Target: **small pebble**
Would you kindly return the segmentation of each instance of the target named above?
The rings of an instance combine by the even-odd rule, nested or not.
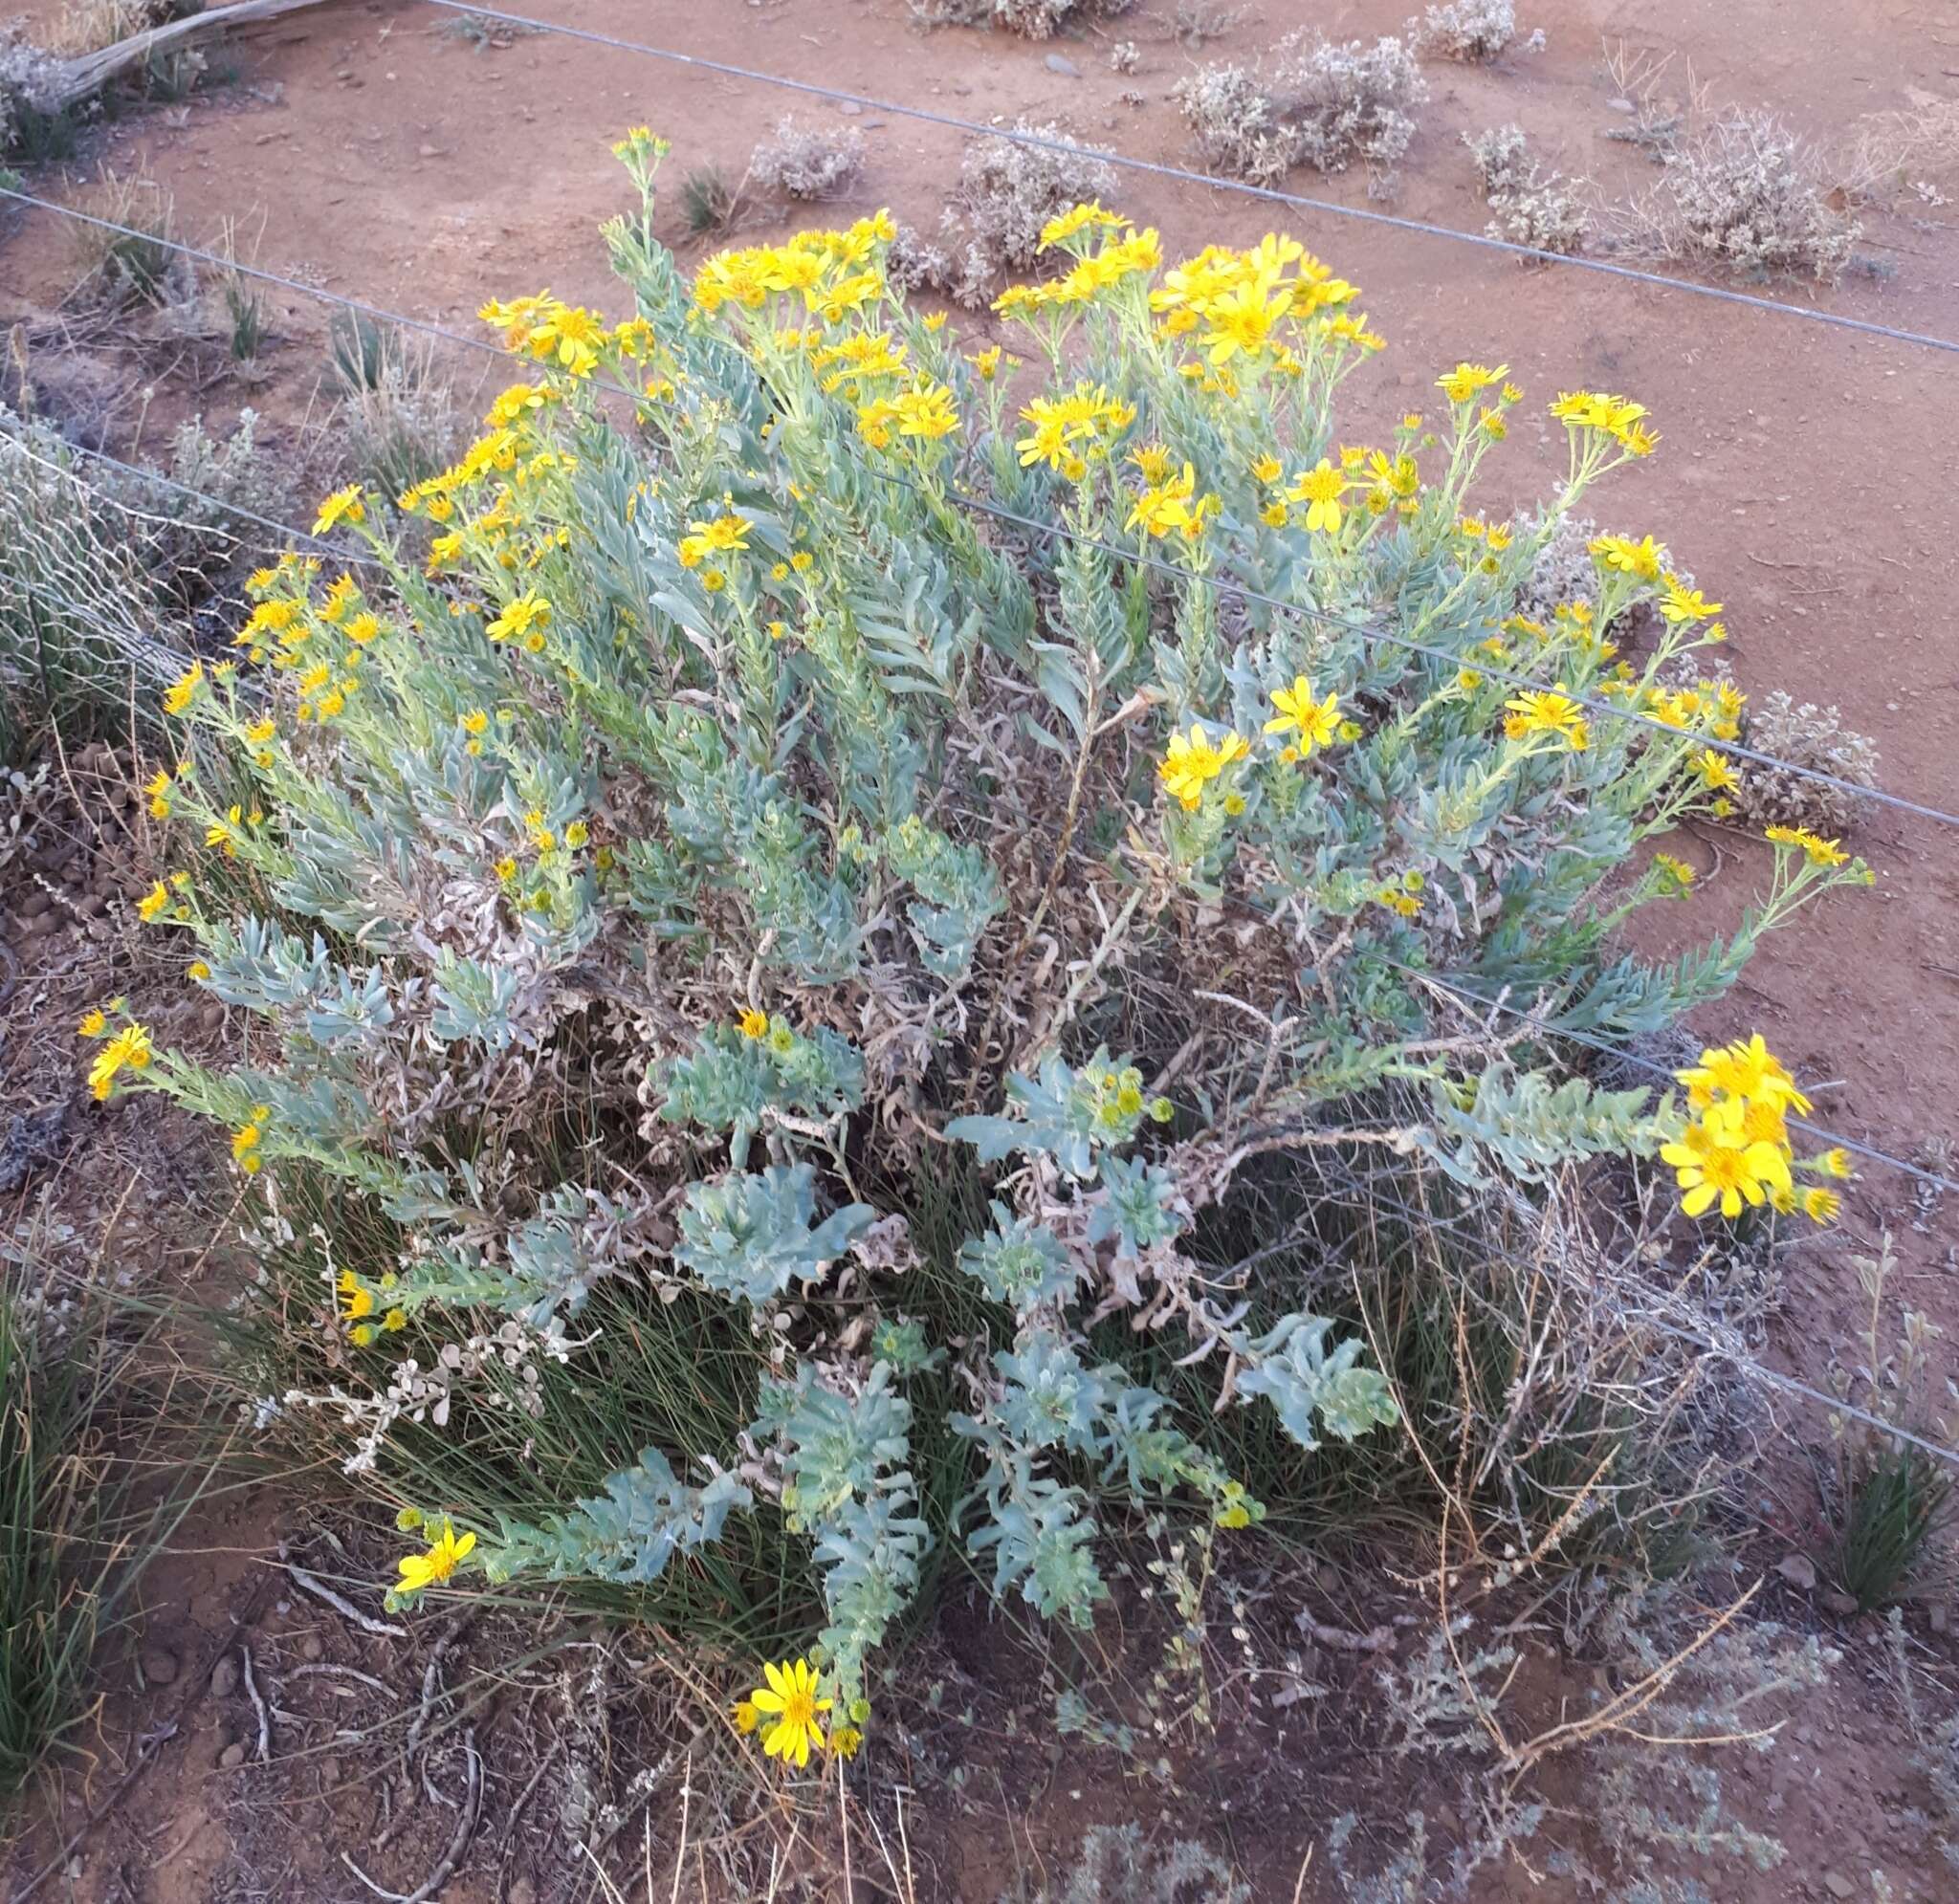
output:
[[[243,1764],[246,1755],[246,1749],[242,1741],[234,1741],[226,1746],[219,1755],[218,1763],[222,1769],[234,1769]]]
[[[210,1691],[213,1697],[222,1698],[230,1696],[237,1687],[240,1670],[234,1656],[228,1652],[215,1663],[210,1675]]]
[[[179,1662],[173,1653],[162,1647],[151,1647],[143,1652],[140,1662],[144,1682],[148,1685],[168,1685],[174,1681],[179,1673]]]
[[[1066,77],[1080,77],[1079,69],[1064,55],[1058,53],[1050,53],[1046,57],[1045,63],[1047,70]]]
[[[318,1635],[308,1635],[301,1645],[302,1657],[308,1662],[318,1662],[323,1655],[324,1648]]]

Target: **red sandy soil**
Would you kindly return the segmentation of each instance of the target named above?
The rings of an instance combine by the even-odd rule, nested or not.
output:
[[[1167,256],[1286,228],[1356,283],[1391,347],[1348,384],[1367,422],[1433,404],[1432,378],[1460,358],[1506,363],[1536,401],[1578,385],[1627,391],[1653,409],[1663,446],[1596,500],[1612,526],[1659,535],[1725,609],[1740,685],[1831,704],[1880,744],[1887,791],[1959,811],[1958,357],[1569,268],[1527,269],[1489,250],[1132,174],[1116,203],[1162,230]],[[674,142],[668,178],[711,163],[733,180],[781,115],[858,126],[870,148],[863,183],[825,219],[884,206],[929,233],[963,136],[872,108],[843,116],[832,104],[555,35],[473,50],[433,7],[335,4],[243,34],[238,86],[118,122],[31,188],[65,198],[86,177],[144,164],[174,196],[181,231],[209,243],[226,214],[263,228],[256,262],[337,292],[467,330],[484,297],[539,289],[616,307],[596,228],[628,191],[606,145],[628,124],[646,121]],[[1550,43],[1484,67],[1428,66],[1434,93],[1392,210],[1470,231],[1486,219],[1459,135],[1515,119],[1553,162],[1622,197],[1653,176],[1609,102],[1602,41],[1674,56],[1662,91],[1692,74],[1717,106],[1768,104],[1827,144],[1864,114],[1959,92],[1959,17],[1948,3],[1904,0],[1543,0],[1519,11]],[[1033,44],[1004,34],[918,30],[896,0],[535,0],[539,12],[591,30],[992,123],[1030,115],[1141,159],[1192,164],[1169,89],[1199,58],[1247,58],[1296,25],[1344,35],[1399,30],[1408,0],[1269,1],[1198,55],[1172,38],[1170,0],[1154,0],[1079,38]],[[1850,843],[1878,868],[1874,892],[1836,896],[1772,940],[1704,1029],[1714,1038],[1758,1029],[1818,1093],[1817,1121],[1902,1156],[1954,1128],[1959,1039],[1959,830],[1880,811]],[[1780,1874],[1721,1894],[1762,1899],[1818,1894],[1824,1868],[1840,1866],[1868,1895],[1859,1834],[1906,1898],[1954,1895],[1883,1833],[1903,1796],[1882,1701],[1847,1664],[1838,1740],[1786,1746],[1763,1780],[1797,1853]],[[1876,1166],[1851,1191],[1840,1234],[1796,1261],[1770,1358],[1815,1382],[1860,1330],[1862,1303],[1847,1255],[1898,1231],[1910,1278],[1898,1296],[1946,1326],[1943,1375],[1959,1331],[1953,1203],[1914,1232],[1910,1183]],[[1866,212],[1862,252],[1896,269],[1818,294],[1783,283],[1770,295],[1912,330],[1959,337],[1959,213],[1909,194]],[[1665,913],[1679,946],[1728,928],[1766,872],[1765,855],[1741,836],[1705,832],[1681,846],[1705,874],[1694,902]],[[277,292],[276,389],[204,399],[217,422],[241,402],[290,417],[318,375],[325,315],[313,299]],[[35,212],[0,239],[0,317],[54,305],[63,289],[68,244],[52,217]],[[1563,468],[1563,431],[1520,422],[1494,471],[1522,502]],[[1014,1866],[980,1844],[960,1895],[987,1899]],[[1365,208],[1364,180],[1298,174],[1293,190]],[[1323,1820],[1310,1798],[1288,1841],[1289,1870]],[[145,1895],[172,1904],[208,1894],[160,1871]],[[745,218],[739,241],[758,242],[793,223],[767,209]],[[1824,1446],[1822,1423],[1794,1405],[1787,1431],[1797,1444]],[[1141,71],[1118,76],[1106,55],[1117,38],[1138,43]],[[1768,1518],[1794,1544],[1806,1530],[1779,1506]],[[690,256],[672,195],[664,234]],[[1527,1893],[1521,1872],[1489,1896]]]

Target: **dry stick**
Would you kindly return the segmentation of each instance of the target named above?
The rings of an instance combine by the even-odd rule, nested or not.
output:
[[[287,1669],[283,1676],[289,1678],[319,1676],[350,1677],[385,1695],[391,1695],[395,1690],[377,1677],[347,1666],[326,1662],[300,1665]]]
[[[257,1687],[250,1647],[240,1646],[243,1684],[255,1711],[258,1728],[257,1748],[260,1763],[270,1763],[271,1721],[266,1703]]]
[[[1597,1712],[1556,1725],[1514,1750],[1507,1750],[1505,1768],[1514,1778],[1544,1757],[1605,1731],[1633,1730],[1624,1722],[1649,1707],[1672,1680],[1678,1669],[1723,1631],[1755,1597],[1765,1581],[1759,1578],[1699,1634],[1651,1673],[1606,1702]],[[1743,1734],[1742,1740],[1762,1735]]]
[[[685,1852],[687,1848],[691,1793],[691,1748],[684,1767],[681,1793],[682,1804],[678,1846],[676,1852],[669,1904],[677,1904]],[[651,1898],[650,1880],[648,1885],[649,1904]],[[643,1815],[646,1823],[649,1824],[649,1813]]]
[[[508,1812],[497,1841],[497,1854],[500,1860],[526,1806],[564,1742],[561,1735],[554,1739]]]
[[[854,1888],[851,1864],[846,1784],[841,1763],[836,1766],[845,1886],[847,1904],[854,1904]]]
[[[275,17],[317,4],[319,0],[236,0],[231,4],[140,32],[100,50],[62,62],[60,77],[53,81],[42,103],[47,111],[59,112],[97,93],[123,72],[148,61],[153,55],[187,40],[204,37],[229,27]]]
[[[365,1613],[321,1580],[292,1563],[286,1561],[283,1565],[284,1569],[301,1590],[318,1599],[370,1634],[399,1638],[407,1637],[407,1629],[398,1624],[378,1619]]]
[[[340,1855],[348,1869],[372,1893],[391,1904],[429,1904],[454,1872],[473,1837],[480,1813],[483,1787],[481,1761],[476,1749],[474,1730],[471,1727],[464,1736],[468,1771],[468,1789],[456,1829],[436,1867],[411,1893],[397,1893],[384,1888],[367,1875],[344,1849]]]
[[[426,1665],[419,1711],[409,1729],[403,1750],[404,1762],[412,1762],[423,1733],[428,1723],[436,1696],[438,1673],[443,1657],[461,1632],[470,1616],[466,1613],[454,1617],[437,1641]]]

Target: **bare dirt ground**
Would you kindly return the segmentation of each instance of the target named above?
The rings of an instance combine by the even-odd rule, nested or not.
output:
[[[1536,400],[1580,384],[1624,390],[1651,405],[1665,442],[1602,499],[1611,526],[1662,536],[1726,611],[1740,685],[1836,705],[1881,747],[1886,791],[1959,809],[1959,358],[1571,269],[1530,269],[1479,248],[1132,174],[1117,203],[1162,230],[1169,257],[1286,228],[1356,283],[1391,348],[1349,384],[1369,422],[1427,404],[1435,373],[1460,358],[1506,362]],[[475,47],[432,7],[334,4],[244,34],[230,51],[238,82],[110,125],[28,186],[60,199],[103,171],[146,167],[174,196],[182,234],[209,243],[227,215],[261,230],[256,262],[347,295],[467,330],[482,298],[541,288],[616,308],[596,225],[624,200],[607,142],[641,121],[673,141],[675,172],[712,163],[733,179],[781,114],[861,128],[870,158],[842,214],[880,206],[930,231],[963,135],[871,109],[855,111],[562,37],[517,33]],[[421,1633],[375,1666],[348,1651],[348,1624],[284,1589],[260,1563],[282,1520],[275,1496],[231,1501],[153,1583],[150,1644],[173,1655],[172,1683],[117,1693],[96,1779],[60,1796],[70,1829],[129,1762],[134,1734],[174,1713],[180,1728],[112,1816],[37,1894],[99,1904],[364,1895],[329,1850],[370,1846],[378,1829],[375,1787],[320,1745],[296,1768],[255,1767],[250,1707],[209,1692],[209,1666],[247,1631],[275,1667],[325,1661],[415,1681],[431,1640]],[[1714,9],[1673,0],[1545,0],[1519,12],[1549,43],[1485,67],[1429,66],[1434,92],[1392,210],[1472,231],[1486,218],[1459,135],[1515,119],[1557,164],[1620,197],[1652,176],[1612,106],[1601,41],[1674,56],[1720,104],[1770,104],[1826,142],[1866,113],[1959,93],[1959,14],[1929,0],[1734,0]],[[1032,44],[1002,34],[916,30],[899,0],[539,0],[538,11],[582,27],[991,123],[1027,116],[1152,161],[1191,163],[1169,89],[1199,56],[1245,58],[1299,24],[1342,35],[1399,29],[1406,0],[1317,6],[1268,0],[1197,56],[1173,38],[1171,0],[1153,0],[1087,37]],[[1876,890],[1829,903],[1771,942],[1707,1032],[1761,1031],[1817,1093],[1819,1122],[1907,1158],[1959,1133],[1959,833],[1882,811],[1850,843],[1878,868]],[[923,1827],[919,1895],[985,1900],[1074,1844],[1087,1822],[1160,1814],[1229,1849],[1266,1898],[1290,1896],[1302,1857],[1351,1796],[1322,1741],[1254,1729],[1249,1748],[1184,1754],[1175,1797],[1072,1754],[1057,1771],[1033,1745],[972,1755],[992,1783]],[[1906,1764],[1886,1659],[1871,1623],[1838,1623],[1780,1580],[1768,1590],[1780,1617],[1821,1624],[1847,1654],[1830,1696],[1802,1713],[1774,1754],[1735,1770],[1760,1826],[1789,1840],[1790,1863],[1718,1894],[1753,1899],[1866,1895],[1876,1867],[1909,1899],[1955,1895],[1900,1815],[1924,1796]],[[1814,1383],[1851,1349],[1863,1317],[1849,1254],[1897,1232],[1908,1275],[1899,1297],[1944,1327],[1942,1376],[1959,1368],[1959,1214],[1874,1165],[1848,1195],[1841,1233],[1794,1258],[1768,1360]],[[1959,210],[1908,195],[1867,210],[1860,254],[1882,264],[1814,304],[1919,332],[1959,337]],[[142,976],[132,946],[14,887],[0,893],[22,996],[61,1029],[101,992]],[[325,313],[312,298],[277,293],[271,385],[202,392],[214,424],[248,403],[291,433],[321,368]],[[1829,1444],[1816,1413],[1777,1402],[1784,1440],[1761,1471],[1762,1565],[1816,1543],[1805,1461]],[[72,275],[69,237],[51,216],[0,211],[0,324],[54,309]],[[1766,867],[1745,837],[1703,828],[1680,847],[1703,872],[1693,906],[1667,911],[1682,946],[1730,927]],[[449,1884],[452,1900],[601,1895],[589,1872],[511,1864]],[[1498,471],[1527,498],[1563,457],[1562,431],[1518,424]],[[141,865],[87,842],[76,891],[126,899]],[[405,1892],[441,1852],[434,1809],[381,1861]],[[1913,1609],[1906,1621],[1933,1680],[1956,1676],[1942,1609]],[[195,1168],[171,1158],[184,1131],[154,1138],[144,1194],[170,1197]],[[978,1696],[999,1660],[950,1631],[935,1641]],[[1364,208],[1364,180],[1296,174],[1292,190]],[[18,1071],[33,1106],[64,1089],[52,1047]],[[86,1169],[90,1145],[128,1149],[90,1109],[63,1183]],[[1514,1867],[1477,1894],[1560,1896]],[[268,1818],[286,1820],[296,1847],[284,1867],[265,1855]],[[514,1801],[516,1759],[492,1760],[493,1804]],[[1115,38],[1139,45],[1140,71],[1117,75],[1106,56]],[[1322,1660],[1359,1697],[1372,1665]],[[744,220],[743,243],[787,229],[767,209]],[[453,1800],[466,1771],[452,1751],[437,1781]],[[671,1837],[671,1797],[655,1798],[654,1838]],[[457,381],[472,387],[482,366],[457,352]],[[688,255],[684,226],[670,209],[665,235]]]

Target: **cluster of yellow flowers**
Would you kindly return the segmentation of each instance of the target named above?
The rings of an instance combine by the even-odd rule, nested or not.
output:
[[[1551,406],[1551,414],[1574,432],[1592,431],[1612,439],[1631,456],[1643,457],[1652,453],[1660,439],[1643,422],[1648,413],[1643,405],[1602,392],[1583,391],[1561,393]]]
[[[1089,304],[1100,294],[1130,278],[1153,273],[1161,263],[1160,240],[1155,229],[1133,230],[1127,219],[1095,207],[1078,207],[1044,227],[1043,249],[1065,247],[1078,232],[1091,228],[1111,233],[1094,252],[1082,254],[1067,273],[1052,280],[1010,286],[993,305],[996,313],[1026,318],[1044,311],[1061,313]],[[1075,224],[1087,212],[1094,215]]]
[[[1774,844],[1798,848],[1812,865],[1827,868],[1835,868],[1848,864],[1850,856],[1843,851],[1836,839],[1824,840],[1808,829],[1772,823],[1765,829],[1764,838]]]
[[[809,318],[833,324],[847,313],[884,297],[883,274],[866,268],[879,244],[888,243],[897,234],[888,212],[882,210],[841,230],[806,230],[778,246],[731,250],[706,259],[695,275],[693,297],[701,310],[712,315],[730,304],[758,311],[775,295],[799,295]]]
[[[1298,674],[1290,687],[1274,690],[1270,697],[1275,712],[1264,725],[1266,734],[1288,736],[1278,756],[1283,765],[1307,759],[1316,749],[1360,737],[1358,725],[1341,719],[1337,694],[1331,692],[1321,699],[1308,676]],[[1187,733],[1173,733],[1157,773],[1165,791],[1188,812],[1200,808],[1206,788],[1250,754],[1250,743],[1233,731],[1214,741],[1201,724],[1193,721]],[[1234,789],[1226,792],[1223,811],[1234,816],[1244,811],[1244,798]]]
[[[396,1304],[383,1308],[383,1301],[396,1288],[398,1280],[392,1271],[385,1273],[373,1288],[349,1269],[341,1269],[336,1280],[336,1291],[344,1302],[338,1305],[341,1318],[347,1326],[350,1340],[359,1347],[369,1346],[381,1332],[396,1333],[407,1326],[407,1312]],[[372,1319],[379,1315],[378,1325]]]
[[[1321,339],[1337,339],[1366,352],[1382,348],[1384,341],[1366,329],[1366,318],[1343,319],[1343,308],[1359,295],[1357,287],[1339,277],[1290,236],[1269,234],[1244,252],[1214,245],[1166,274],[1163,284],[1151,292],[1149,302],[1167,337],[1192,336],[1214,370],[1242,359],[1252,364],[1266,363],[1283,374],[1297,375],[1306,367],[1300,350],[1311,350]]]
[[[231,1148],[234,1163],[248,1175],[255,1172],[262,1167],[263,1159],[261,1147],[271,1116],[271,1106],[262,1104],[253,1105],[248,1119],[231,1133]]]
[[[821,1695],[821,1678],[805,1658],[763,1665],[764,1684],[735,1704],[731,1715],[737,1730],[745,1735],[760,1731],[763,1755],[802,1768],[807,1765],[812,1749],[826,1750],[840,1759],[853,1759],[863,1740],[857,1723],[831,1723],[826,1732],[821,1716],[832,1711],[833,1700]]]
[[[1833,1220],[1840,1209],[1840,1194],[1822,1183],[1798,1191],[1791,1168],[1843,1181],[1852,1174],[1848,1154],[1839,1148],[1796,1163],[1787,1123],[1789,1113],[1805,1114],[1812,1106],[1758,1033],[1747,1040],[1703,1051],[1699,1065],[1677,1072],[1694,1117],[1679,1138],[1662,1149],[1662,1160],[1674,1168],[1685,1215],[1698,1217],[1716,1207],[1729,1220],[1763,1203],[1785,1215],[1799,1210],[1820,1224]]]
[[[1077,482],[1086,474],[1090,458],[1106,453],[1135,419],[1135,405],[1111,398],[1105,386],[1079,382],[1071,392],[1058,397],[1036,397],[1019,413],[1031,428],[1014,444],[1022,468],[1043,463]]]
[[[1208,520],[1219,511],[1219,499],[1211,493],[1197,498],[1194,467],[1187,461],[1178,474],[1166,474],[1149,485],[1135,500],[1125,526],[1142,529],[1147,536],[1156,539],[1175,533],[1193,540],[1200,536]]]
[[[77,1025],[77,1035],[89,1040],[106,1040],[93,1060],[87,1076],[91,1091],[96,1101],[106,1101],[111,1095],[118,1076],[126,1069],[140,1071],[150,1065],[154,1053],[147,1030],[132,1018],[111,1035],[107,1013],[99,1007],[86,1013]],[[107,1011],[121,1014],[124,1003],[120,997],[112,1001]]]
[[[906,390],[875,398],[858,410],[858,427],[866,442],[878,449],[889,448],[893,435],[931,442],[951,435],[960,425],[952,390],[927,377]]]

